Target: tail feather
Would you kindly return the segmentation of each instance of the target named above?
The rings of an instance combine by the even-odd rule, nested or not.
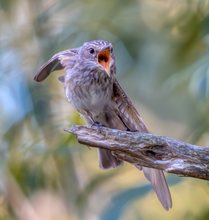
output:
[[[170,192],[164,175],[163,171],[154,169],[153,168],[149,168],[143,167],[143,171],[145,176],[151,183],[153,188],[156,193],[158,198],[162,205],[166,210],[169,210],[172,206],[172,201]]]
[[[98,150],[99,156],[99,166],[101,169],[105,169],[114,168],[122,164],[123,162],[115,157],[116,156],[113,156],[110,150],[100,149]]]

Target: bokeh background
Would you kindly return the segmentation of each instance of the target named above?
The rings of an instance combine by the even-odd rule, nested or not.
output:
[[[168,212],[164,211],[148,183],[140,172],[130,165],[126,164],[118,169],[103,171],[98,168],[97,154],[96,150],[78,144],[73,136],[64,132],[64,128],[68,128],[73,124],[80,124],[84,123],[80,117],[67,102],[62,85],[58,82],[57,78],[62,72],[53,73],[45,82],[38,84],[32,79],[40,66],[55,53],[62,50],[79,46],[84,42],[95,39],[105,39],[113,43],[117,61],[117,76],[119,81],[140,112],[149,129],[155,133],[172,137],[207,147],[209,140],[209,0],[115,0],[111,1],[87,0],[0,0],[0,162],[0,219],[37,220],[98,220],[175,219],[205,220],[209,218],[209,186],[207,181],[180,177],[171,174],[167,176],[173,199],[173,208]]]

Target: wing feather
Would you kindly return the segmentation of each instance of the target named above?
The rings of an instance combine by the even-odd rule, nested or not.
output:
[[[142,117],[141,117],[129,98],[128,97],[123,90],[116,79],[115,78],[113,85],[113,99],[117,107],[119,112],[118,113],[123,122],[127,127],[130,131],[137,131],[144,132],[148,132],[148,130],[143,121]]]
[[[57,70],[60,70],[66,68],[64,67],[72,68],[73,64],[74,65],[76,58],[78,49],[76,48],[68,50],[65,51],[62,51],[56,54],[44,64],[41,67],[33,79],[38,82],[45,80],[50,74],[51,73]]]
[[[113,89],[113,100],[115,104],[117,107],[119,116],[127,128],[131,131],[149,132],[145,124],[144,123],[142,118],[130,100],[121,87],[116,79],[114,80]],[[172,201],[169,189],[164,175],[163,171],[154,169],[152,168],[142,167],[138,165],[135,166],[140,170],[142,169],[147,180],[151,182],[153,188],[156,193],[159,200],[165,209],[167,210],[172,207]]]

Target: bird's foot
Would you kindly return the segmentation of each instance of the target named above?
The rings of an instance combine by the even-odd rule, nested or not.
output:
[[[105,126],[101,123],[99,122],[95,122],[92,124],[92,128],[94,125],[98,130],[100,133],[102,129],[101,128]]]
[[[99,127],[103,127],[105,126],[101,123],[99,122],[95,122],[91,125],[94,126]]]

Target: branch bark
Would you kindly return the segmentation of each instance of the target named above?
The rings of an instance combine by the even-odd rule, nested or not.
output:
[[[98,129],[98,127],[80,126],[73,126],[72,128],[64,130],[76,135],[79,143],[88,145],[92,147],[108,149],[112,151],[112,153],[120,159],[128,162],[132,164],[163,170],[170,173],[202,179],[209,180],[209,147],[203,147],[187,143],[167,137],[148,133],[132,132],[128,132],[102,127]]]

